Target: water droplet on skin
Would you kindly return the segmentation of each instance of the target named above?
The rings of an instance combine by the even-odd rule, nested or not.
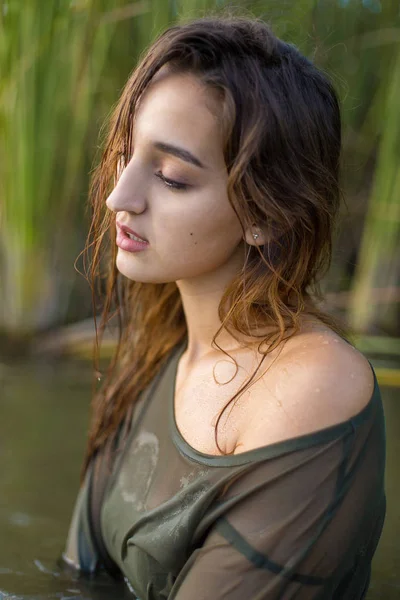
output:
[[[325,345],[329,344],[330,343],[329,340],[324,340],[322,343]]]
[[[315,392],[320,392],[320,388],[315,388]]]
[[[332,340],[336,343],[337,343],[340,341],[337,339]]]

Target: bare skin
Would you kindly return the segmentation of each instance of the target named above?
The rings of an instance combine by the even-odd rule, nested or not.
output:
[[[374,384],[373,375],[368,362],[363,355],[324,325],[314,322],[303,327],[301,331],[288,340],[283,348],[279,348],[267,356],[256,376],[256,382],[231,403],[223,413],[218,425],[218,444],[226,452],[237,454],[302,435],[308,434],[345,421],[359,413],[371,398]],[[217,359],[203,359],[194,367],[187,368],[184,353],[178,364],[175,393],[175,414],[177,426],[185,440],[198,451],[213,455],[221,454],[215,442],[215,426],[219,415],[232,397],[254,372],[263,356],[245,351],[232,353],[239,367],[235,377],[236,368],[233,361],[222,355]],[[234,379],[225,385],[216,385],[212,372],[221,383]]]
[[[107,200],[107,207],[116,213],[117,221],[129,227],[150,242],[144,251],[133,253],[118,248],[117,267],[122,274],[135,281],[158,283],[175,281],[181,295],[188,331],[188,348],[179,361],[175,393],[176,423],[186,441],[196,449],[209,454],[220,454],[215,444],[214,431],[217,417],[230,399],[258,366],[261,355],[244,347],[224,329],[217,337],[218,344],[234,356],[239,365],[238,373],[226,386],[215,383],[213,375],[223,384],[235,375],[234,363],[210,344],[219,327],[218,306],[226,286],[241,269],[247,244],[263,244],[268,238],[268,231],[260,231],[256,243],[252,230],[246,230],[244,236],[236,215],[229,203],[226,189],[227,175],[223,154],[217,100],[193,76],[174,74],[162,71],[140,101],[134,125],[132,158],[120,173],[115,188]],[[303,318],[301,331],[265,360],[261,368],[262,378],[225,411],[219,423],[219,444],[226,451],[238,453],[320,429],[345,420],[358,413],[370,399],[373,387],[373,374],[365,357],[316,319]],[[190,153],[195,160],[176,156],[165,145],[178,147]],[[171,182],[186,185],[186,189],[179,189]]]

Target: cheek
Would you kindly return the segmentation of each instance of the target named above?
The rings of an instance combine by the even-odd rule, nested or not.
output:
[[[174,217],[170,212],[161,218],[163,244],[171,250],[170,256],[173,256],[183,263],[187,263],[189,256],[195,262],[208,262],[212,259],[219,261],[228,257],[240,241],[242,237],[242,232],[240,224],[236,215],[229,203],[228,199],[215,194],[206,196],[203,192],[196,198],[191,197],[185,205],[185,198],[182,198],[182,209],[174,213]]]
[[[198,240],[202,245],[218,248],[230,247],[237,244],[240,240],[242,236],[242,230],[239,221],[226,196],[225,189],[222,194],[216,195],[207,203],[207,207],[198,215],[197,226],[194,230],[194,235],[198,230]]]

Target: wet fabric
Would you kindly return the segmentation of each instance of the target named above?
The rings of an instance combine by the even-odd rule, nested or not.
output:
[[[164,366],[140,397],[132,412],[132,428],[109,473],[102,454],[93,459],[76,501],[64,559],[84,572],[107,571],[115,577],[124,577],[139,600],[312,600],[360,600],[365,598],[370,578],[371,562],[381,534],[386,508],[384,485],[385,455],[385,423],[379,387],[376,378],[372,397],[363,410],[350,420],[319,431],[231,456],[212,456],[197,451],[185,442],[176,425],[174,411],[174,392],[178,360],[186,347],[186,342],[175,349]]]

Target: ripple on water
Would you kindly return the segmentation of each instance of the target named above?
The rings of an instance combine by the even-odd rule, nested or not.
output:
[[[29,526],[32,522],[32,520],[31,516],[26,513],[20,512],[15,512],[11,514],[9,518],[9,522],[14,525],[25,527]]]

